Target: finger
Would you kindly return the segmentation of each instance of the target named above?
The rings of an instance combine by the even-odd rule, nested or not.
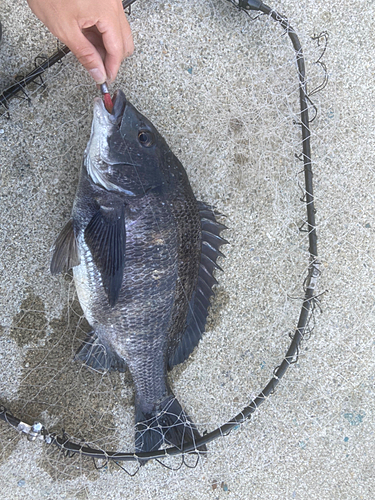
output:
[[[106,52],[104,60],[105,69],[108,77],[108,81],[113,81],[117,74],[120,65],[124,57],[124,52],[121,32],[120,23],[116,22],[109,27],[104,27],[102,23],[98,23],[97,27],[102,34],[102,42]]]
[[[103,44],[106,50],[106,53],[104,63],[106,72],[108,77],[108,81],[112,82],[116,78],[120,65],[124,58],[132,53],[134,49],[130,27],[126,19],[124,13],[116,24],[117,25],[112,25],[110,29],[98,23],[97,27],[102,34],[103,40]]]
[[[86,28],[82,30],[82,31],[85,36],[89,41],[96,49],[99,53],[101,57],[101,58],[104,62],[106,51],[103,45],[102,35],[100,33],[95,26],[91,28]]]
[[[66,40],[62,40],[74,54],[82,65],[86,68],[97,84],[102,84],[108,79],[101,55],[97,49],[81,31],[78,27],[75,31],[70,33]]]
[[[124,52],[124,57],[128,57],[132,55],[134,51],[134,45],[133,38],[130,26],[125,16],[121,19],[121,30],[123,38]]]

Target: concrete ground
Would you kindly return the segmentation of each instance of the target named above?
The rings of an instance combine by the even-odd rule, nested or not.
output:
[[[97,471],[92,462],[79,457],[67,458],[42,443],[31,443],[0,421],[0,491],[3,499],[244,499],[372,499],[375,485],[374,362],[375,338],[373,161],[375,120],[373,91],[375,2],[306,0],[302,2],[282,0],[269,5],[287,16],[300,36],[305,53],[310,92],[320,86],[325,72],[317,62],[324,47],[311,37],[327,31],[329,41],[323,59],[329,78],[327,87],[311,97],[319,112],[311,125],[318,236],[322,274],[319,285],[320,307],[314,312],[309,338],[303,342],[298,362],[289,370],[275,393],[260,408],[253,419],[229,435],[210,444],[207,456],[194,467],[171,470],[156,462],[149,463],[132,477],[112,463]],[[201,431],[214,429],[240,411],[265,385],[285,353],[299,314],[308,259],[306,234],[299,231],[304,219],[301,164],[295,155],[301,152],[298,121],[298,88],[293,50],[281,28],[264,16],[253,21],[225,0],[197,1],[138,0],[129,17],[137,49],[132,57],[123,64],[115,85],[157,126],[185,167],[196,195],[226,215],[226,254],[205,337],[188,362],[171,373],[173,390]],[[49,275],[50,247],[70,214],[82,155],[90,133],[92,102],[98,90],[71,54],[45,75],[46,89],[30,88],[31,104],[17,99],[10,103],[9,115],[0,117],[0,272],[0,401],[26,422],[41,421],[48,429],[84,439],[106,449],[132,451],[133,444],[134,394],[129,375],[92,373],[71,361],[87,326],[75,298],[71,277]],[[16,76],[30,70],[34,57],[53,53],[57,42],[34,17],[25,2],[2,0],[0,16],[4,37],[0,45],[0,90],[11,84]],[[166,464],[175,469],[180,463],[175,458]]]

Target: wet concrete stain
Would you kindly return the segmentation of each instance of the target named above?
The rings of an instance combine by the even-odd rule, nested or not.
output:
[[[26,354],[23,363],[21,381],[17,394],[17,399],[11,402],[10,407],[13,414],[28,423],[39,421],[50,431],[61,435],[63,428],[76,439],[88,442],[95,442],[97,446],[112,450],[117,449],[116,424],[114,420],[113,411],[116,405],[129,406],[133,403],[132,397],[126,398],[120,396],[124,381],[118,372],[103,374],[92,371],[73,359],[75,353],[91,328],[84,318],[78,301],[75,301],[63,310],[61,317],[48,323],[43,302],[41,298],[30,292],[21,305],[20,312],[15,316],[11,327],[10,334],[20,347],[24,347]],[[37,464],[42,468],[54,479],[72,479],[73,474],[82,475],[82,457],[77,455],[67,461],[57,449],[50,447]],[[9,426],[9,432],[2,429],[1,438],[1,461],[7,458],[21,438]],[[93,478],[97,476],[98,472],[91,460],[85,460],[85,474]],[[127,379],[125,375],[125,383],[130,382],[130,374]]]
[[[0,422],[0,431],[1,429],[0,438],[0,464],[6,461],[16,447],[18,443],[22,438],[11,426],[6,424],[7,423]]]
[[[23,347],[39,340],[45,338],[48,324],[45,314],[45,307],[42,300],[31,292],[30,292],[27,298],[22,302],[20,311],[13,319],[12,326],[10,330],[10,337],[14,339],[19,347]]]

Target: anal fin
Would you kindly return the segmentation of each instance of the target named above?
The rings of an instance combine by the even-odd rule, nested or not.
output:
[[[78,350],[74,359],[82,361],[88,366],[97,371],[103,372],[110,371],[115,371],[124,372],[127,366],[125,360],[118,355],[109,345],[102,340],[92,331],[86,338]]]

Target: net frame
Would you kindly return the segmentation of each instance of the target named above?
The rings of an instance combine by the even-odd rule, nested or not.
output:
[[[0,406],[0,420],[4,421],[19,432],[26,434],[31,441],[40,440],[50,445],[55,445],[68,457],[78,454],[97,460],[120,462],[136,462],[154,459],[158,461],[167,456],[182,455],[182,463],[189,466],[184,459],[184,455],[190,453],[198,454],[197,449],[218,438],[227,435],[245,422],[274,391],[289,367],[297,361],[301,342],[310,334],[309,322],[317,302],[316,288],[320,274],[317,246],[317,239],[313,187],[313,177],[310,142],[311,137],[309,111],[314,107],[308,94],[304,58],[302,48],[298,36],[286,17],[280,14],[258,0],[227,0],[239,10],[248,14],[252,11],[269,16],[278,23],[289,37],[295,52],[299,84],[300,120],[298,124],[301,128],[302,140],[302,153],[298,157],[303,164],[305,186],[302,200],[306,205],[307,217],[301,229],[308,234],[309,246],[309,261],[307,275],[304,282],[304,296],[296,329],[291,335],[291,343],[280,365],[275,368],[271,379],[260,393],[236,415],[227,422],[201,437],[193,443],[185,445],[180,448],[171,446],[158,451],[138,453],[108,451],[94,448],[82,441],[78,443],[63,431],[61,436],[50,432],[39,422],[30,425],[15,416],[4,406]],[[0,103],[7,113],[9,99],[20,96],[27,100],[31,100],[26,91],[27,86],[32,82],[44,87],[42,75],[46,70],[61,60],[70,51],[66,46],[62,46],[53,54],[41,63],[36,63],[35,68],[22,79],[0,93]],[[123,0],[123,7],[128,9],[136,0]],[[311,94],[321,89],[315,89]],[[319,58],[318,63],[323,64]]]

